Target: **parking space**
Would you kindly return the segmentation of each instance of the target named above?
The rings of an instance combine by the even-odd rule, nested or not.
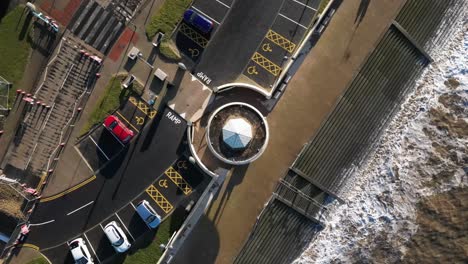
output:
[[[263,87],[271,87],[279,76],[285,63],[290,57],[306,34],[307,30],[310,26],[317,10],[320,0],[314,0],[310,1],[304,0],[285,0],[282,6],[276,16],[275,20],[251,58],[244,70],[243,74]]]
[[[177,161],[162,174],[157,177],[153,184],[148,187],[145,192],[140,195],[134,202],[137,202],[144,199],[149,201],[153,206],[153,207],[163,219],[172,213],[175,208],[177,208],[184,199],[191,196],[200,186],[203,181],[205,176],[201,173],[190,163],[184,158],[182,158]]]
[[[216,32],[230,8],[234,0],[196,0],[190,8],[209,19],[213,22],[213,30],[207,34],[200,31],[191,25],[184,22],[181,23],[175,36],[175,41],[178,48],[182,52],[195,62],[200,58],[210,39]]]
[[[126,149],[126,145],[119,140],[113,133],[101,125],[80,141],[75,147],[92,172],[96,172],[120,153]],[[131,130],[134,132],[135,138],[148,122],[154,118],[156,114],[156,110],[152,109],[147,103],[134,97],[130,97],[128,101],[117,110],[114,114],[121,121]]]
[[[105,235],[100,225],[98,225],[90,230],[83,234],[83,238],[85,239],[90,251],[95,257],[95,258],[99,263],[113,256],[115,252],[109,241]]]

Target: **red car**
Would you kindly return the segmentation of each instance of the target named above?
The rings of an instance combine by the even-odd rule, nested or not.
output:
[[[120,121],[117,117],[113,115],[109,115],[104,121],[103,125],[108,129],[123,143],[127,143],[133,138],[134,134],[134,132],[126,127],[125,124]]]

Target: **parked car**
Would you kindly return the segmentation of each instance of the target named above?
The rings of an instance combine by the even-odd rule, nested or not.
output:
[[[68,243],[72,256],[76,264],[92,264],[94,263],[90,253],[86,245],[85,241],[81,238],[78,238]]]
[[[111,244],[114,248],[116,252],[121,253],[122,253],[128,250],[131,246],[125,234],[116,221],[112,221],[105,226],[104,231]]]
[[[155,228],[161,223],[161,218],[151,206],[148,201],[144,200],[141,200],[136,207],[137,212],[144,221],[149,227],[154,229]]]
[[[113,115],[109,115],[104,121],[103,125],[117,137],[121,142],[125,144],[129,142],[133,137],[134,136],[134,132],[126,127],[124,123],[120,121],[117,117]]]
[[[210,32],[213,28],[213,23],[211,20],[195,11],[193,9],[189,9],[185,11],[183,18],[185,22],[191,25],[192,25],[201,31],[206,34]]]

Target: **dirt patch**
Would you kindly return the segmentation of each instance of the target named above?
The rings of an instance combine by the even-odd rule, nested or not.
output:
[[[18,193],[14,189],[8,185],[0,184],[0,224],[1,222],[0,228],[0,232],[9,234],[16,225],[19,220],[24,220],[24,216],[21,210],[21,206],[23,202],[23,197]]]

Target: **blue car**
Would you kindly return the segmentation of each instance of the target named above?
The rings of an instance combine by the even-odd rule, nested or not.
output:
[[[148,201],[144,200],[142,200],[136,207],[137,212],[144,221],[149,227],[154,229],[155,228],[160,224],[161,220],[161,218],[151,206]]]
[[[185,11],[183,18],[185,22],[191,25],[192,25],[201,31],[206,34],[210,32],[212,30],[213,26],[213,22],[209,19],[202,15],[191,9],[189,9]]]

